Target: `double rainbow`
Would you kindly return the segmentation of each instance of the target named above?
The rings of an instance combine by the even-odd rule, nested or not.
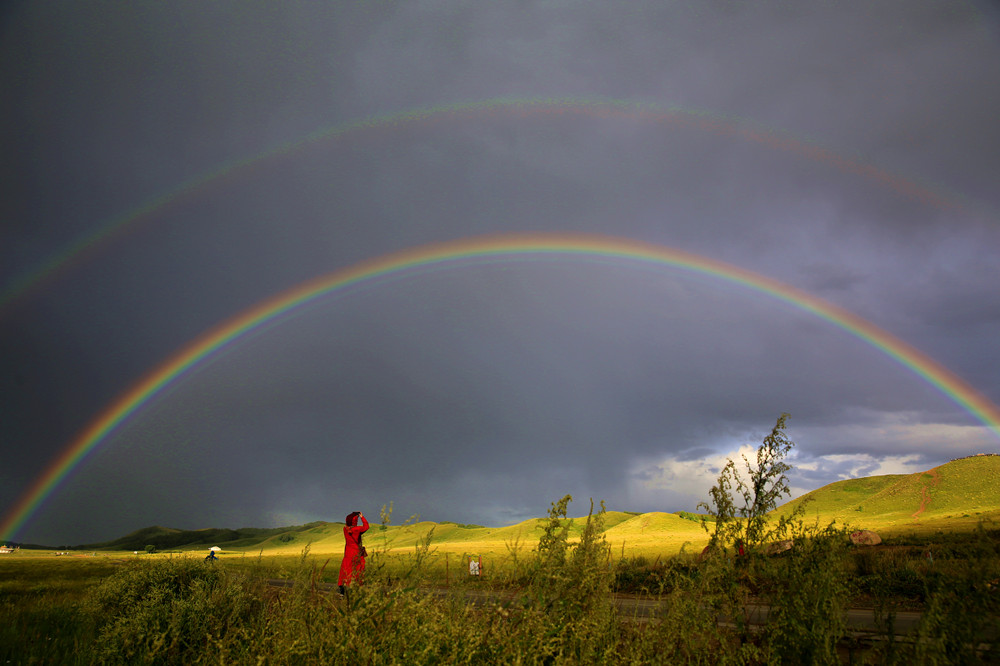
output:
[[[813,141],[759,125],[743,119],[710,112],[634,101],[569,98],[493,98],[480,101],[413,109],[363,119],[336,126],[321,128],[295,140],[280,144],[257,154],[227,162],[182,183],[173,189],[103,223],[31,270],[13,278],[9,283],[0,286],[0,312],[64,271],[76,261],[140,223],[150,221],[177,203],[211,190],[222,181],[244,172],[252,166],[295,153],[308,146],[369,132],[387,133],[395,130],[469,118],[486,119],[493,117],[583,117],[635,121],[647,124],[691,129],[705,133],[732,137],[830,166],[838,170],[860,176],[903,197],[931,207],[958,210],[968,206],[961,196],[938,185],[930,186],[888,171],[859,158],[835,152]]]

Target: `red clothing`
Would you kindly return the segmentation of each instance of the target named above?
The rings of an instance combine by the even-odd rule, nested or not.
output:
[[[361,535],[369,529],[369,523],[363,515],[359,517],[362,522],[361,526],[344,525],[345,549],[338,580],[338,585],[347,585],[355,581],[360,583],[362,574],[365,568],[365,558],[360,554],[359,542]]]

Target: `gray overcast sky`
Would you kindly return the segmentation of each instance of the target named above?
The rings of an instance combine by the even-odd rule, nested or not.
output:
[[[596,232],[685,250],[774,278],[847,309],[930,355],[994,402],[1000,399],[1000,17],[991,3],[927,0],[566,2],[7,2],[0,11],[0,286],[5,289],[130,211],[151,208],[0,309],[0,520],[97,415],[153,368],[211,327],[303,281],[388,252],[432,242],[505,232]],[[65,545],[107,539],[153,523],[184,528],[285,525],[376,510],[391,499],[398,514],[498,526],[541,514],[563,493],[604,500],[618,510],[692,510],[705,496],[726,457],[759,443],[781,412],[789,411],[796,493],[848,476],[924,470],[958,456],[1000,449],[998,435],[908,368],[828,322],[750,289],[675,269],[556,258],[545,260],[469,263],[341,293],[230,348],[171,387],[113,433],[50,495],[15,536],[22,541]],[[575,113],[525,113],[503,103],[386,122],[252,160],[313,133],[370,118],[497,99],[583,100]],[[598,101],[676,110],[673,122],[633,113],[598,113]],[[221,174],[157,207],[151,203],[215,172]]]

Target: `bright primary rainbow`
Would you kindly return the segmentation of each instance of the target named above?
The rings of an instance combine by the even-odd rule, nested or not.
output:
[[[580,116],[629,120],[688,128],[708,133],[735,137],[831,166],[841,171],[861,176],[904,197],[932,207],[958,209],[965,207],[961,196],[938,185],[932,187],[890,172],[861,159],[832,151],[811,140],[800,138],[735,117],[729,117],[707,111],[626,100],[563,98],[495,98],[480,101],[415,109],[369,118],[332,127],[326,127],[252,156],[227,162],[182,183],[172,190],[102,224],[31,270],[0,286],[0,315],[10,305],[59,273],[88,250],[99,247],[141,221],[152,219],[171,205],[200,192],[206,192],[225,178],[269,159],[292,154],[308,145],[353,135],[366,130],[385,132],[394,129],[467,117],[480,118],[495,116]]]
[[[854,314],[777,280],[716,260],[672,248],[608,236],[560,233],[477,237],[428,245],[384,255],[306,282],[266,300],[203,334],[156,368],[103,411],[47,468],[0,523],[0,540],[10,540],[85,457],[129,417],[192,368],[226,346],[235,344],[244,336],[331,292],[377,278],[405,275],[409,271],[483,259],[501,260],[534,257],[610,259],[673,267],[719,278],[778,298],[830,322],[884,352],[926,380],[1000,436],[1000,410],[959,377],[903,341]]]

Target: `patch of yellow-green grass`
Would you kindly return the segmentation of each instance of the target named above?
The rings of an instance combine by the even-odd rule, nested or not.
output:
[[[50,551],[23,551],[2,555],[0,561],[0,600],[7,601],[30,602],[51,596],[78,598],[93,584],[111,574],[121,562],[121,558],[102,553],[97,556],[80,557],[66,556],[55,556]]]
[[[801,505],[804,509],[804,517],[809,520],[818,517],[825,521],[837,518],[839,523],[847,519],[856,520],[858,513],[864,512],[864,507],[872,498],[902,480],[907,475],[886,475],[838,481],[808,493],[781,506],[775,513],[775,517],[789,515]]]
[[[436,523],[424,521],[405,525],[383,527],[374,523],[364,536],[364,542],[369,551],[412,551],[417,545],[425,542],[428,534],[432,529],[431,542],[433,548],[442,548],[452,551],[462,551],[471,547],[480,548],[485,544],[493,550],[504,550],[505,537],[518,531],[517,525],[506,528],[492,528],[458,525],[454,523]],[[291,533],[283,540],[281,535],[275,535],[256,543],[221,544],[225,551],[229,551],[278,556],[295,556],[308,545],[310,553],[317,555],[342,554],[344,549],[343,524],[329,523],[306,531]],[[522,530],[526,536],[535,530],[522,524]],[[207,549],[193,551],[207,553]]]
[[[422,522],[403,526],[391,526],[382,531],[376,524],[365,534],[365,542],[370,554],[381,552],[394,557],[406,557],[428,544],[427,537],[433,527],[429,543],[432,559],[451,557],[453,564],[466,554],[479,554],[493,559],[510,557],[513,551],[524,557],[535,549],[547,523],[547,519],[531,519],[514,525],[498,528],[461,526],[451,523]],[[699,552],[708,541],[708,535],[697,521],[682,518],[675,514],[656,512],[635,515],[617,512],[604,532],[614,558],[639,556],[666,557],[682,552]],[[847,511],[806,514],[806,521],[818,520],[822,524],[834,519],[842,525],[871,529],[883,534],[926,533],[955,530],[972,530],[980,520],[992,517],[1000,521],[999,509],[992,512],[978,512],[965,517],[944,513],[929,513],[918,520],[898,512],[870,515]],[[339,561],[344,549],[342,525],[330,524],[330,531],[317,530],[309,536],[317,540],[298,539],[282,543],[274,536],[252,547],[231,550],[227,548],[218,554],[220,561],[230,562],[240,558],[251,559],[259,556],[291,562],[299,561],[304,547],[308,546],[311,559]],[[570,543],[577,540],[586,517],[577,517],[570,532]],[[192,557],[204,557],[208,550],[199,548],[185,553]]]
[[[470,528],[447,524],[421,523],[387,530],[383,538],[377,530],[366,535],[365,542],[369,549],[383,549],[392,553],[406,553],[425,543],[429,530],[434,528],[429,547],[439,553],[508,555],[511,551],[529,552],[536,547],[549,520],[539,518],[500,528]],[[605,515],[605,536],[615,554],[671,555],[678,553],[686,543],[699,549],[707,542],[707,535],[698,522],[683,519],[676,515],[658,512],[642,514],[609,511]],[[586,522],[586,516],[573,517],[569,535],[570,544],[577,540]],[[342,551],[343,540],[339,544]]]
[[[966,514],[973,515],[977,512],[995,512],[1000,506],[1000,456],[983,456],[957,460],[941,466],[935,470],[939,478],[936,482],[929,484],[930,500],[924,512],[933,515],[957,515]]]
[[[660,555],[665,556],[675,555],[685,548],[688,552],[701,550],[708,541],[708,535],[698,522],[682,518],[675,513],[651,512],[635,516],[605,531],[605,537],[610,544],[615,555],[633,556],[637,555],[652,556]]]
[[[842,524],[889,533],[921,533],[973,529],[979,522],[1000,519],[1000,456],[979,456],[954,461],[926,471],[907,475],[889,475],[839,481],[811,492],[784,505],[775,512],[775,516],[788,515],[796,506],[805,505],[805,519],[827,522],[835,519]]]
[[[430,533],[430,550],[439,555],[483,554],[508,556],[512,552],[527,553],[535,549],[549,519],[537,518],[502,527],[467,526],[448,522],[436,523],[426,521],[386,527],[374,523],[364,537],[364,542],[370,553],[383,552],[390,554],[406,555],[427,544]],[[666,556],[678,553],[687,542],[700,549],[708,539],[698,522],[680,518],[677,514],[657,513],[639,514],[608,510],[604,516],[605,535],[616,554]],[[257,543],[219,544],[225,550],[218,554],[220,560],[231,560],[235,557],[260,555],[270,558],[293,559],[299,557],[306,545],[312,557],[337,558],[344,552],[343,524],[326,523],[304,531],[292,533],[282,541],[282,535],[273,535]],[[569,533],[570,542],[577,540],[586,522],[586,515],[573,517]],[[208,549],[200,547],[184,550],[189,556],[204,557]]]

